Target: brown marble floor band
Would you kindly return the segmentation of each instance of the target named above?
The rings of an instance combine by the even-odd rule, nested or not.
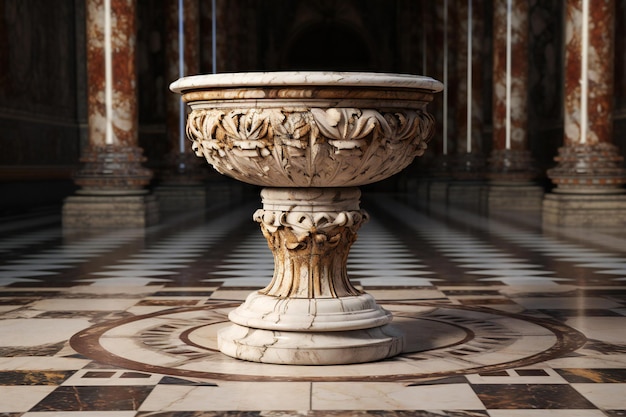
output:
[[[78,353],[102,363],[133,370],[188,378],[233,381],[412,381],[481,372],[493,372],[514,367],[521,367],[563,356],[583,346],[587,339],[581,333],[563,324],[550,319],[536,318],[494,310],[490,308],[403,302],[399,303],[385,303],[385,308],[393,309],[394,305],[400,310],[393,313],[400,319],[407,308],[435,307],[444,311],[437,319],[443,323],[449,322],[458,327],[475,326],[483,335],[464,336],[459,340],[435,348],[439,356],[457,358],[482,353],[469,342],[480,337],[484,339],[475,345],[484,345],[486,339],[497,350],[499,344],[505,347],[524,337],[505,328],[497,329],[499,323],[487,322],[484,315],[489,315],[494,320],[510,319],[522,321],[544,329],[555,337],[555,341],[550,347],[522,357],[514,357],[501,363],[478,365],[427,373],[418,371],[399,373],[390,369],[389,373],[370,375],[365,367],[361,373],[356,369],[365,365],[351,365],[322,367],[333,371],[322,376],[300,374],[295,369],[303,369],[307,367],[294,367],[291,373],[285,364],[278,367],[284,372],[276,372],[272,365],[263,365],[268,372],[263,374],[247,374],[243,371],[221,372],[166,366],[154,363],[146,363],[124,357],[119,353],[109,351],[101,342],[108,332],[113,331],[125,325],[133,325],[142,321],[157,318],[161,320],[162,327],[151,325],[145,333],[157,334],[157,338],[149,339],[161,352],[179,354],[180,360],[224,362],[224,355],[206,346],[188,343],[190,332],[200,327],[227,322],[225,312],[237,305],[232,303],[190,308],[176,308],[156,313],[110,321],[93,326],[78,333],[71,338],[70,344]],[[423,355],[430,355],[427,351],[402,353],[397,360],[407,362],[424,361]],[[184,314],[206,312],[207,316],[200,324],[192,317]],[[179,344],[171,347],[166,346],[168,333],[172,334]],[[258,364],[235,360],[236,366],[244,367]],[[468,312],[478,313],[480,317],[475,319],[463,317]],[[117,342],[123,339],[124,330],[120,330],[115,337]],[[142,330],[134,330],[133,340],[141,337]],[[209,317],[216,310],[217,316]],[[168,317],[172,324],[167,324]],[[389,366],[394,359],[388,361]],[[158,335],[164,336],[159,340]]]

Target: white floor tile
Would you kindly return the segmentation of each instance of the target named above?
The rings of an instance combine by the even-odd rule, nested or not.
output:
[[[217,387],[209,386],[180,386],[160,385],[156,387],[139,408],[140,411],[192,411],[196,410],[209,411],[216,411],[237,410],[241,411],[254,410],[309,410],[311,388],[309,383],[291,382],[282,383],[262,382],[253,383],[239,382],[220,382]]]
[[[609,384],[601,383],[586,383],[584,384],[572,384],[572,387],[575,389],[597,407],[606,410],[626,410],[626,383],[613,383]]]
[[[325,382],[313,384],[312,406],[313,410],[417,410],[455,410],[459,409],[470,410],[478,410],[486,408],[468,384],[428,385],[407,387],[399,383],[356,383],[346,384]]]
[[[0,386],[0,412],[25,412],[29,410],[38,403],[55,389],[55,386]]]
[[[100,299],[59,299],[45,299],[34,302],[32,308],[44,311],[122,311],[132,306],[137,303],[140,299],[116,299],[112,298]]]
[[[40,319],[32,318],[30,319],[10,319],[0,320],[0,346],[35,346],[62,342],[69,339],[74,334],[92,325],[87,319]]]

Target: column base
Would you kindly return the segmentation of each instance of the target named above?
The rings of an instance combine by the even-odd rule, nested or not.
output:
[[[202,185],[193,185],[174,184],[170,185],[160,185],[154,189],[154,194],[157,198],[159,203],[159,209],[163,212],[173,212],[185,210],[204,209],[207,205],[207,193],[206,186]]]
[[[249,295],[244,303],[228,315],[232,325],[218,333],[218,349],[226,355],[240,359],[257,362],[280,364],[305,365],[324,365],[358,363],[380,360],[399,354],[404,347],[404,333],[390,325],[392,314],[380,307],[372,296],[366,293],[358,295],[335,298],[279,298],[256,292]]]
[[[153,195],[76,195],[65,198],[62,213],[62,219],[63,227],[67,229],[88,229],[133,227],[142,228],[157,223],[159,218],[157,198]]]
[[[223,353],[229,356],[249,361],[265,363],[297,365],[333,365],[362,363],[380,360],[400,354],[404,347],[404,338],[402,332],[390,325],[368,329],[334,332],[295,332],[255,329],[234,324],[218,332],[218,349]]]
[[[373,296],[365,293],[359,295],[334,298],[281,298],[265,295],[255,291],[249,295],[244,303],[229,314],[229,318],[233,323],[258,329],[274,330],[296,332],[294,331],[315,332],[344,331],[373,328],[382,326],[391,322],[392,315],[377,304]]]
[[[566,194],[553,193],[545,195],[543,202],[543,223],[549,225],[580,227],[605,227],[626,226],[626,194],[600,194],[594,195],[586,194]]]
[[[502,183],[490,184],[487,197],[489,210],[499,210],[503,209],[510,210],[541,210],[543,202],[544,191],[542,187],[537,185],[528,184]]]

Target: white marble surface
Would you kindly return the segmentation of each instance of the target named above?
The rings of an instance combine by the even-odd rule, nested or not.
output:
[[[402,332],[390,325],[361,330],[326,332],[286,332],[255,329],[234,324],[218,333],[218,347],[221,352],[229,356],[249,361],[266,363],[296,365],[327,365],[352,364],[376,361],[397,355],[404,350],[404,337]]]
[[[90,326],[90,322],[84,318],[70,319],[51,319],[53,318],[41,319],[31,318],[27,319],[10,319],[0,320],[0,346],[36,346],[44,344],[58,343],[67,339],[77,332]]]
[[[612,383],[608,384],[588,383],[576,383],[571,386],[582,394],[596,406],[601,409],[620,410],[626,410],[626,383]]]
[[[426,110],[434,95],[442,89],[441,83],[429,77],[400,74],[323,72],[259,72],[200,75],[182,78],[171,85],[171,90],[181,94],[192,110],[187,117],[187,137],[193,141],[192,149],[219,172],[243,182],[269,187],[342,187],[362,185],[381,181],[403,170],[418,156],[423,154],[434,130],[434,118]]]
[[[381,326],[391,322],[391,313],[378,306],[374,298],[367,294],[351,297],[329,298],[280,298],[267,296],[254,291],[247,298],[244,304],[229,314],[229,318],[233,323],[257,329],[313,332],[354,330],[371,328]]]
[[[393,410],[414,410],[418,409],[439,410],[469,409],[474,410],[484,409],[484,406],[472,390],[462,384],[457,384],[446,389],[442,386],[434,385],[417,386],[404,388],[403,384],[353,383],[347,386],[339,383],[326,382],[315,384],[313,388],[313,408],[321,410],[334,410],[341,409],[341,405],[347,402],[353,404],[355,410],[374,410],[378,409]],[[450,390],[454,391],[454,395],[450,395]]]
[[[309,408],[310,400],[310,384],[299,382],[270,382],[254,384],[253,393],[250,383],[220,382],[219,386],[200,387],[188,386],[157,386],[139,408],[140,411],[178,411],[182,412],[190,410],[205,409],[220,411],[238,410],[243,411],[274,410],[305,410]]]
[[[507,409],[503,410],[490,410],[489,413],[490,417],[546,417],[547,413],[551,417],[606,417],[606,414],[599,410],[587,410],[565,409],[564,410],[552,409],[548,411],[544,410],[534,410],[530,409],[524,410],[514,410]]]
[[[105,299],[93,299],[89,300],[81,299],[73,299],[69,298],[65,299],[57,298],[59,299],[43,299],[34,303],[33,308],[42,310],[55,311],[107,311],[114,308],[125,309],[131,307],[137,302],[138,298],[117,299],[113,298]]]
[[[197,75],[181,78],[170,85],[171,90],[178,93],[195,89],[219,87],[253,87],[293,85],[298,86],[357,86],[396,87],[426,89],[437,93],[443,89],[443,84],[430,77],[406,74],[375,73],[367,72],[312,72],[298,71],[286,72],[258,72],[236,73],[225,73],[202,75]]]
[[[618,345],[622,345],[626,326],[626,317],[622,316],[610,317],[586,317],[573,317],[567,320],[566,324],[586,334],[589,338]],[[585,308],[592,308],[594,307],[582,304]]]
[[[405,379],[414,374],[421,375],[458,369],[473,369],[487,365],[524,360],[552,346],[556,341],[555,334],[542,326],[506,316],[464,309],[436,308],[432,305],[392,304],[395,317],[393,325],[406,335],[402,357],[357,366],[347,365],[307,366],[256,363],[233,359],[218,352],[218,333],[230,325],[226,320],[227,310],[220,309],[212,310],[198,309],[185,312],[163,312],[117,326],[106,331],[98,340],[102,347],[117,356],[138,364],[147,363],[170,367],[178,371],[205,374],[247,375],[253,378],[262,378],[267,375],[294,378],[340,377],[353,374],[379,378],[396,377]],[[279,341],[279,347],[287,347],[286,354],[295,355],[308,340],[292,342],[286,338],[276,339],[286,333],[268,331],[264,334],[259,330],[259,337],[251,342],[270,344]],[[249,346],[248,353],[260,355],[264,346]],[[327,334],[313,336],[330,338],[334,336]],[[188,357],[181,356],[180,352],[188,352]]]
[[[40,401],[54,390],[56,386],[38,386],[34,387],[30,386],[0,386],[0,408],[5,412],[14,412],[16,413],[28,411]]]
[[[91,363],[89,359],[66,358],[60,357],[30,356],[20,356],[18,357],[0,357],[0,371],[6,371],[39,370],[44,369],[49,371],[60,370],[79,370]]]
[[[129,417],[156,414],[217,415],[247,410],[265,415],[356,415],[369,408],[369,415],[396,414],[513,417],[596,417],[619,413],[622,399],[626,354],[622,353],[624,342],[624,282],[597,272],[605,269],[576,266],[593,251],[573,253],[562,261],[547,255],[537,246],[521,246],[512,239],[528,242],[555,239],[553,235],[540,236],[537,228],[509,229],[509,234],[495,235],[494,219],[474,219],[470,212],[452,216],[452,222],[443,221],[443,211],[433,210],[426,220],[418,210],[403,211],[396,206],[378,206],[378,196],[363,207],[379,213],[359,231],[359,239],[351,252],[349,272],[356,289],[369,291],[380,305],[394,314],[393,324],[406,330],[406,349],[399,356],[382,361],[353,365],[304,366],[257,363],[233,359],[217,351],[217,331],[229,325],[226,315],[252,291],[262,287],[262,273],[269,282],[272,273],[259,263],[273,264],[265,239],[249,227],[251,208],[240,217],[213,217],[210,230],[197,223],[191,226],[201,236],[229,222],[242,225],[243,230],[206,246],[203,256],[180,257],[180,239],[171,239],[172,253],[162,250],[146,256],[168,235],[189,235],[176,224],[169,233],[160,228],[125,251],[105,252],[102,258],[84,262],[82,257],[68,257],[58,264],[76,263],[74,269],[62,271],[53,281],[42,277],[31,284],[2,288],[6,310],[0,322],[20,318],[18,331],[29,329],[30,346],[12,344],[20,334],[0,331],[0,341],[9,339],[0,362],[3,384],[0,388],[0,413],[13,413],[25,417]],[[107,266],[144,264],[165,271],[183,261],[189,269],[174,269],[181,276],[166,285],[123,286],[92,286],[80,281],[95,272],[125,270]],[[524,285],[481,280],[487,276],[466,273],[473,270],[503,269],[508,262],[556,276],[580,277],[563,285]],[[108,330],[94,336],[88,349],[36,333],[48,322],[67,337],[77,320]],[[570,352],[546,352],[560,334],[540,325],[546,320],[579,328],[590,341]],[[110,399],[135,388],[138,392],[132,410],[122,408],[113,400],[100,407],[90,394],[110,393]],[[468,258],[449,258],[441,249],[455,247],[454,236],[476,236],[475,242],[462,240]],[[89,300],[97,300],[102,308],[110,298],[110,310],[62,310],[63,302],[78,301],[73,307],[88,306]],[[484,248],[504,239],[509,243],[496,247],[508,257],[488,262]],[[237,277],[250,273],[250,265],[258,266],[258,286],[243,287]],[[453,236],[435,249],[420,233],[430,231],[439,236]],[[407,279],[411,272],[438,279],[426,287]],[[571,397],[591,400],[593,409],[575,409]],[[40,403],[51,408],[60,403],[58,411],[26,411]],[[31,253],[46,251],[53,246],[35,244]],[[219,249],[226,246],[236,248],[223,258]],[[53,388],[54,401],[41,391]],[[371,278],[367,271],[380,271],[379,278]],[[216,279],[215,285],[205,285],[204,279]],[[132,307],[118,300],[134,299]],[[571,347],[572,338],[565,336],[564,343]],[[203,336],[205,343],[198,345],[196,336]],[[554,389],[571,395],[553,395]],[[76,411],[80,404],[91,409]],[[119,278],[99,275],[102,280]]]

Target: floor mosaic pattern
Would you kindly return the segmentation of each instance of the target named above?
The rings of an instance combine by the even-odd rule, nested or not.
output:
[[[227,313],[250,293],[268,283],[274,268],[270,250],[251,217],[259,198],[211,207],[205,212],[169,216],[158,225],[144,230],[111,230],[89,235],[63,232],[55,209],[0,220],[0,417],[157,417],[265,416],[570,417],[626,416],[626,230],[542,229],[536,213],[479,213],[451,207],[423,206],[405,196],[371,195],[362,202],[372,220],[362,228],[347,265],[353,283],[376,297],[380,304],[394,313],[394,323],[408,334],[408,348],[396,358],[368,364],[317,367],[258,364],[230,359],[215,349],[215,332],[227,323]]]

